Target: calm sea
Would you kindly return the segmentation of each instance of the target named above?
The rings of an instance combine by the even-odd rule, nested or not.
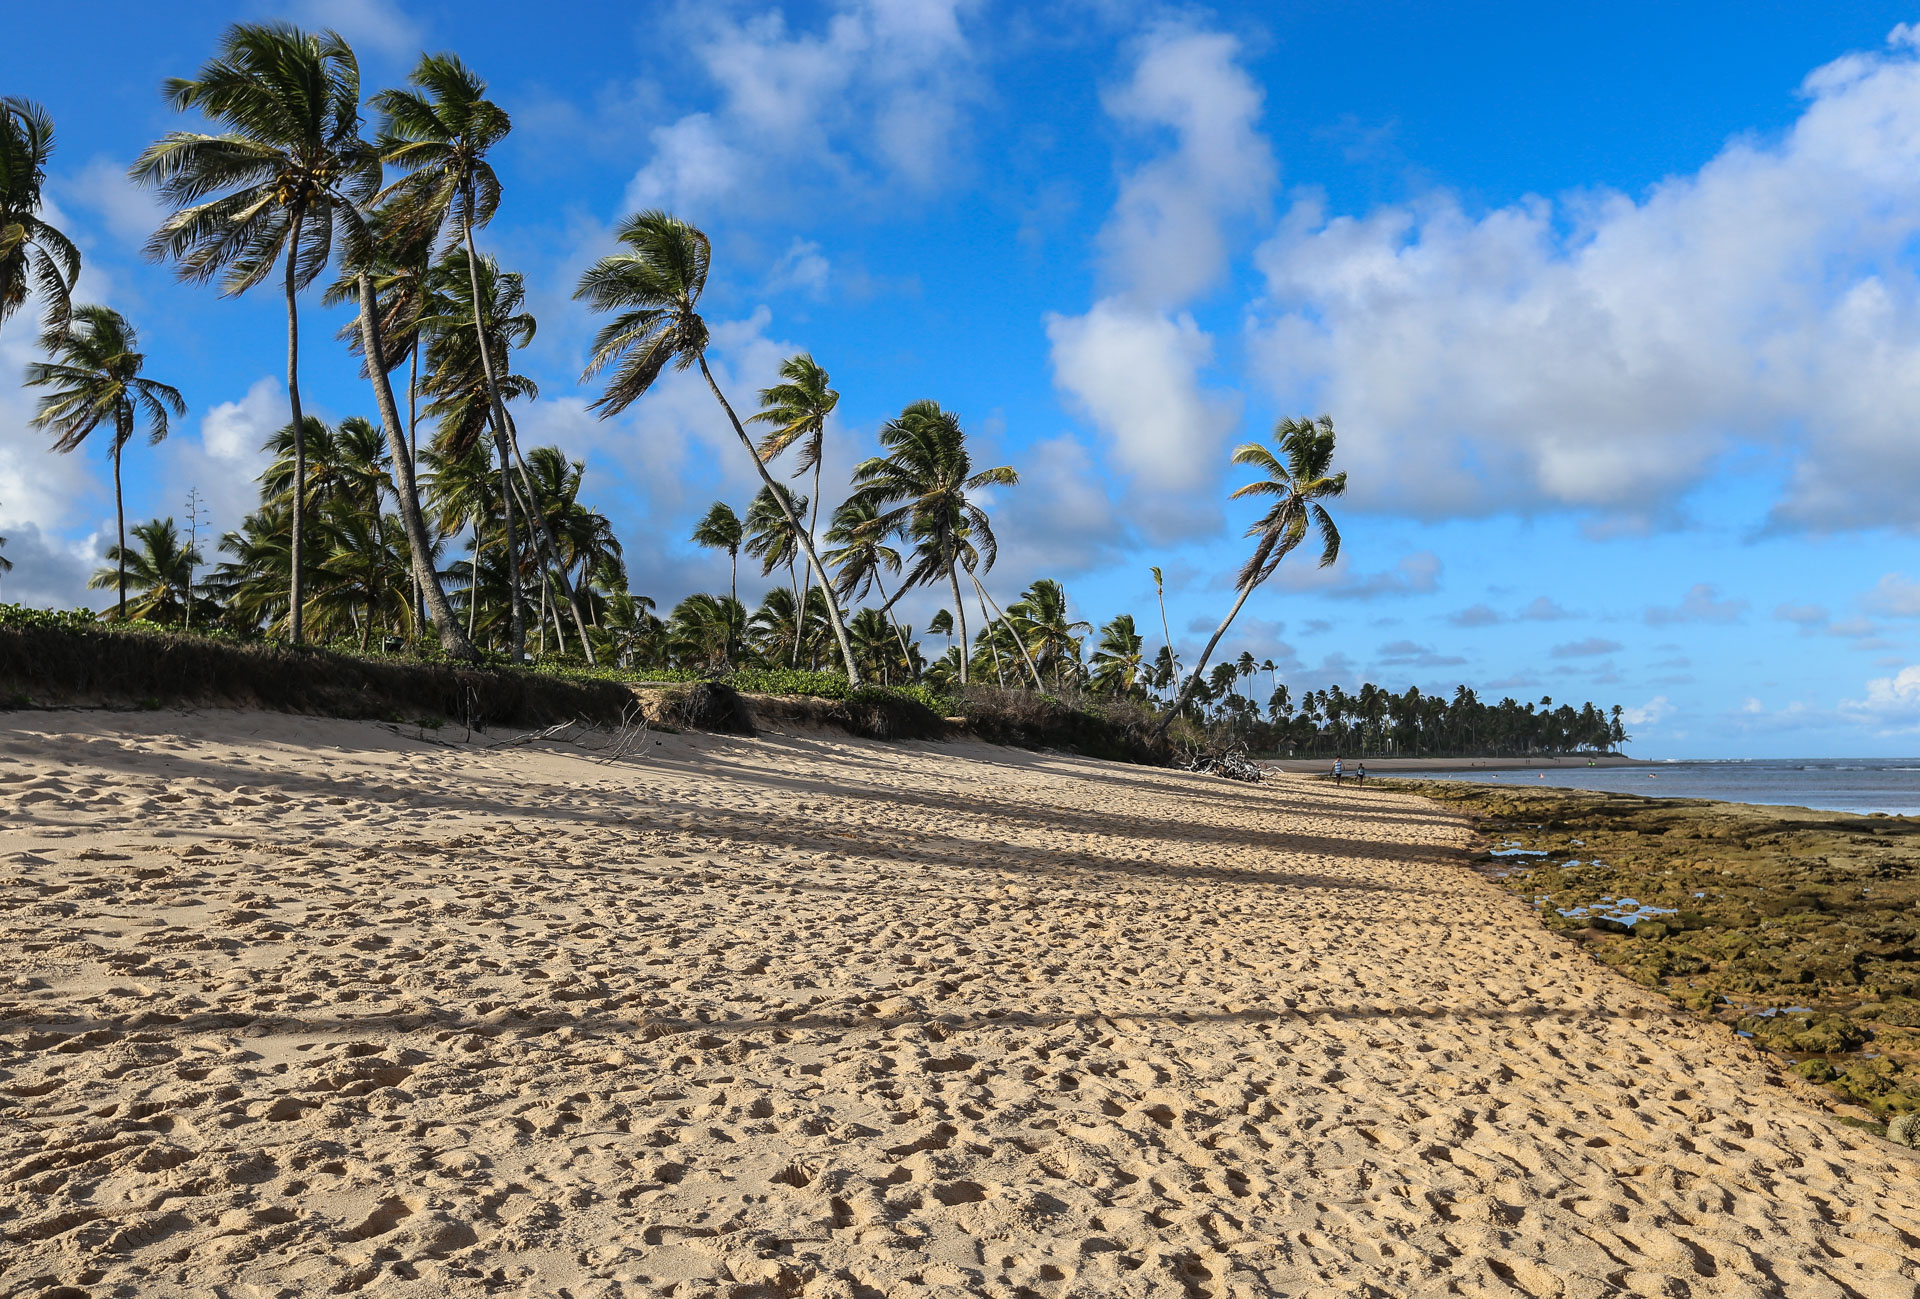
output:
[[[1667,762],[1651,767],[1571,768],[1493,772],[1471,769],[1393,773],[1394,778],[1425,778],[1600,790],[1661,797],[1710,799],[1750,803],[1788,805],[1857,813],[1920,814],[1920,758],[1882,759],[1788,759]]]

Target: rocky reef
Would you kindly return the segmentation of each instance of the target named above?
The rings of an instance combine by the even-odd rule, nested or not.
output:
[[[1580,941],[1592,954],[1634,979],[1794,1060],[1795,1071],[1888,1119],[1920,1111],[1920,819],[1692,800],[1665,800],[1613,793],[1423,781],[1397,784],[1469,815],[1488,843],[1475,866],[1533,903],[1545,924]]]

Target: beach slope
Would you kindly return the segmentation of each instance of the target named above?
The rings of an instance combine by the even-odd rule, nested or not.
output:
[[[106,714],[0,713],[0,1292],[75,1295],[1045,1296],[1466,1295],[1898,1296],[1920,1295],[1920,1159],[1828,1116],[1818,1097],[1722,1026],[1692,1021],[1539,926],[1526,904],[1468,869],[1465,821],[1407,794],[1294,780],[1256,789],[1198,776],[970,745],[878,745],[836,738],[667,736],[619,763],[564,748],[452,745],[376,725],[259,714]]]

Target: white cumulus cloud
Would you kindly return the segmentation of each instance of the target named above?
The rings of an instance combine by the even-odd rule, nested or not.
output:
[[[817,30],[794,30],[778,8],[743,19],[704,11],[685,43],[719,94],[712,109],[689,113],[652,131],[653,157],[635,175],[627,190],[628,208],[669,207],[696,219],[724,201],[748,193],[761,208],[775,192],[796,196],[818,183],[869,191],[900,183],[925,189],[948,175],[964,110],[973,100],[970,47],[961,23],[963,0],[842,0]]]
[[[1670,177],[1639,197],[1607,192],[1533,198],[1477,215],[1448,193],[1358,217],[1330,215],[1315,198],[1302,198],[1260,253],[1270,303],[1256,342],[1277,395],[1334,410],[1342,430],[1342,455],[1360,502],[1428,517],[1569,508],[1611,519],[1659,520],[1731,445],[1750,442],[1796,455],[1790,485],[1771,511],[1774,527],[1914,526],[1910,502],[1920,478],[1920,453],[1908,413],[1920,403],[1920,309],[1910,251],[1920,230],[1920,63],[1904,29],[1882,51],[1840,58],[1806,78],[1802,115],[1777,139],[1736,138],[1694,173]]]

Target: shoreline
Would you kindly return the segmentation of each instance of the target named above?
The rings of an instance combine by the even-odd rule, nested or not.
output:
[[[1920,948],[1920,886],[1910,864],[1920,849],[1920,819],[1793,806],[1573,789],[1420,780],[1390,786],[1466,814],[1486,847],[1473,858],[1477,870],[1532,904],[1544,927],[1570,936],[1602,961],[1703,1017],[1725,1024],[1780,1054],[1803,1077],[1826,1086],[1881,1124],[1903,1113],[1920,1112],[1920,973],[1912,969],[1911,952]]]
[[[0,1279],[169,1299],[219,1292],[474,1298],[504,1291],[639,1296],[1213,1295],[1659,1291],[1674,1275],[1713,1295],[1762,1268],[1788,1292],[1888,1294],[1889,1277],[1920,1286],[1914,1155],[1840,1121],[1831,1101],[1751,1043],[1586,958],[1521,898],[1468,867],[1474,839],[1465,816],[1414,794],[1293,779],[1264,785],[975,743],[875,743],[827,734],[657,735],[628,758],[549,741],[487,747],[366,723],[247,713],[0,714],[0,1162],[19,1171],[0,1191]]]
[[[1365,763],[1369,775],[1408,771],[1453,771],[1482,770],[1495,771],[1585,769],[1591,766],[1613,768],[1667,765],[1660,762],[1609,754],[1588,756],[1545,758],[1349,758],[1345,759],[1349,772],[1356,764]],[[1321,759],[1289,759],[1255,758],[1260,765],[1294,774],[1326,774],[1331,772],[1333,757]]]

